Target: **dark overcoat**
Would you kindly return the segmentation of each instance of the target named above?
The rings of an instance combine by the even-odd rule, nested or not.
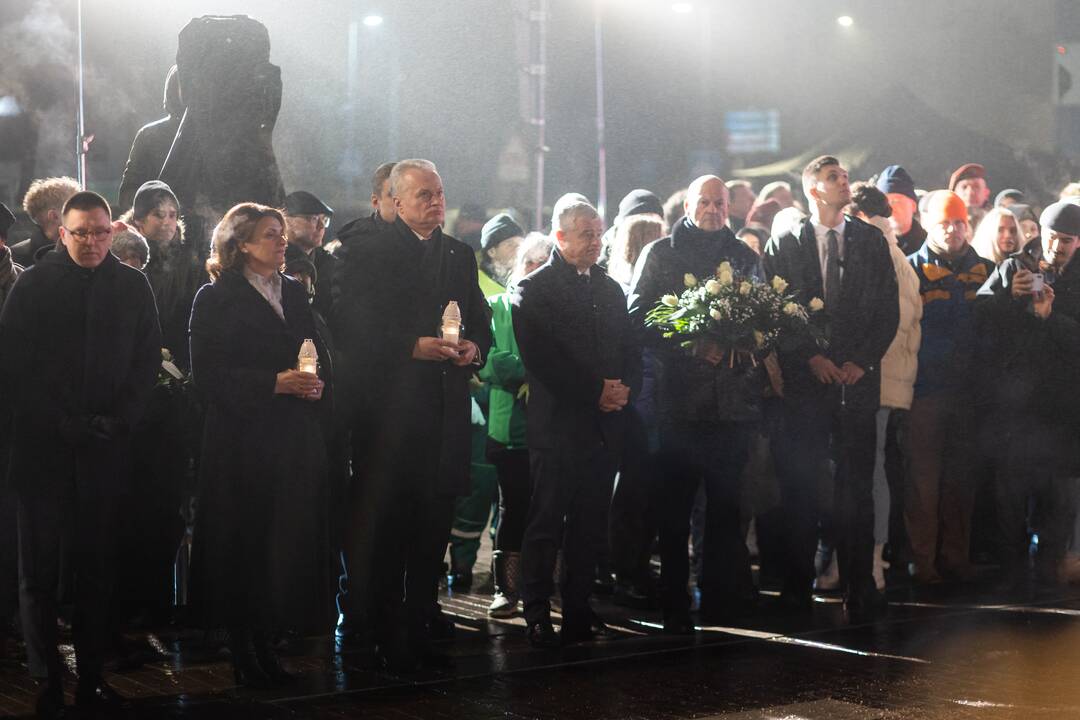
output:
[[[880,362],[895,335],[899,320],[898,287],[887,242],[878,228],[846,215],[842,285],[837,309],[825,309],[829,346],[823,350],[809,337],[799,346],[779,354],[786,399],[794,402],[823,400],[834,386],[822,384],[812,374],[807,361],[816,354],[824,354],[838,366],[849,360],[864,370],[865,375],[858,383],[844,388],[844,404],[853,409],[876,411],[880,404]],[[813,298],[824,299],[821,266],[813,224],[804,219],[791,230],[779,236],[773,236],[766,246],[763,262],[768,280],[778,276],[789,284],[788,290],[800,304],[807,307]]]
[[[193,380],[206,408],[200,475],[199,513],[195,539],[196,594],[211,626],[251,622],[306,631],[324,632],[329,626],[330,553],[327,520],[328,509],[325,447],[319,420],[319,403],[274,393],[277,373],[295,367],[303,339],[312,338],[323,357],[304,286],[281,275],[284,322],[238,269],[230,269],[198,292],[191,315],[190,337]]]
[[[1080,263],[1074,258],[1052,284],[1055,297],[1050,317],[1044,320],[1034,315],[1031,297],[1015,299],[1011,296],[1013,277],[1022,267],[1040,273],[1041,243],[1036,240],[1008,258],[997,268],[979,291],[976,303],[976,353],[972,386],[978,391],[968,397],[979,407],[983,431],[984,448],[988,453],[1000,450],[1006,440],[1021,439],[1033,457],[1055,457],[1068,472],[1075,473],[1080,465],[1080,384],[1077,379],[1080,374]]]
[[[411,354],[419,336],[438,336],[443,311],[450,300],[458,302],[464,327],[463,338],[477,343],[483,363],[491,344],[490,310],[479,288],[475,255],[467,246],[438,229],[424,242],[400,219],[374,234],[360,236],[351,244],[339,276],[340,296],[332,309],[330,324],[340,356],[335,370],[347,388],[337,399],[350,405],[353,416],[362,418],[368,431],[374,471],[415,484],[416,490],[441,494],[468,494],[470,489],[471,407],[468,384],[470,376],[481,366],[459,367],[451,363],[414,360]],[[365,442],[354,430],[353,442]]]
[[[16,489],[33,485],[38,490],[74,479],[78,485],[97,488],[103,496],[123,493],[130,452],[130,433],[116,439],[73,446],[59,439],[58,427],[67,420],[96,414],[121,418],[129,429],[136,425],[152,392],[161,359],[160,333],[152,291],[143,274],[121,263],[110,253],[98,267],[90,271],[75,264],[64,249],[47,253],[42,260],[21,274],[10,293],[0,315],[0,377],[5,386],[4,398],[13,407],[15,431],[9,475]]]
[[[588,452],[605,446],[612,453],[620,453],[626,413],[601,411],[598,405],[606,378],[621,380],[635,395],[641,384],[641,354],[630,325],[622,287],[597,265],[592,265],[587,282],[555,249],[547,263],[519,282],[512,296],[514,331],[530,387],[527,409],[527,442],[530,449],[556,449],[568,452]]]
[[[763,365],[746,362],[711,364],[690,354],[680,343],[680,338],[663,338],[661,330],[646,325],[645,318],[665,293],[679,295],[684,289],[684,274],[692,273],[703,282],[714,275],[722,262],[727,261],[738,276],[762,281],[764,275],[759,257],[726,227],[714,232],[701,231],[685,218],[677,223],[671,235],[646,246],[637,262],[628,301],[631,318],[641,344],[652,351],[653,369],[657,379],[657,412],[662,423],[679,425],[755,420],[759,416],[762,393],[765,385]]]

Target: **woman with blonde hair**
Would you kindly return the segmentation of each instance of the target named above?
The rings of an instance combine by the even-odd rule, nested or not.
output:
[[[263,688],[290,680],[271,648],[273,633],[291,631],[325,634],[331,626],[329,594],[331,564],[327,520],[326,458],[319,417],[324,385],[318,374],[297,369],[299,353],[305,339],[313,339],[321,357],[325,358],[304,286],[281,273],[286,246],[284,218],[279,210],[253,203],[242,203],[229,210],[214,231],[212,251],[206,267],[213,281],[199,289],[191,315],[190,337],[193,380],[206,405],[195,550],[196,591],[209,627],[228,629],[237,684]]]
[[[660,238],[663,234],[663,219],[657,214],[641,214],[628,217],[621,222],[616,230],[611,249],[611,254],[608,267],[608,274],[622,285],[625,291],[629,288],[637,259],[646,245]]]
[[[995,266],[999,265],[1008,257],[1022,248],[1025,243],[1025,237],[1019,219],[1008,207],[996,207],[987,212],[975,233],[971,243],[972,248],[982,257],[993,262]]]

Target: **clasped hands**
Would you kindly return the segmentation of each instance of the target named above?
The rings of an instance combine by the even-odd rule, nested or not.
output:
[[[302,399],[314,402],[321,399],[325,384],[317,375],[292,369],[277,373],[274,393],[279,394],[293,395]]]
[[[845,362],[839,367],[828,358],[820,354],[812,357],[809,361],[810,369],[817,380],[824,384],[830,384],[853,385],[860,381],[865,374],[865,370],[856,364],[850,361]]]
[[[449,360],[456,366],[463,367],[472,364],[477,357],[479,352],[478,346],[470,340],[462,340],[454,342],[441,338],[433,337],[418,337],[412,352],[412,359],[439,362]]]
[[[1011,286],[1011,294],[1013,298],[1018,299],[1028,296],[1032,296],[1032,306],[1035,314],[1044,320],[1050,316],[1054,299],[1054,291],[1050,285],[1044,284],[1040,292],[1034,292],[1035,276],[1031,271],[1025,268],[1021,268],[1013,276]]]
[[[599,407],[602,412],[607,412],[620,411],[628,404],[630,388],[622,383],[620,379],[613,379],[605,378],[602,393],[599,399]]]

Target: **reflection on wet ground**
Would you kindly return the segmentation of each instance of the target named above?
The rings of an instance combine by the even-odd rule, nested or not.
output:
[[[522,620],[490,621],[486,618],[487,595],[444,596],[444,607],[457,623],[457,639],[442,649],[453,658],[452,667],[399,677],[366,669],[364,656],[336,652],[329,637],[293,642],[285,661],[301,680],[278,692],[235,689],[228,660],[195,633],[165,629],[150,635],[130,635],[132,643],[146,647],[148,661],[140,668],[108,675],[113,687],[132,698],[131,718],[763,718],[1080,718],[1080,588],[999,594],[987,584],[890,589],[888,616],[872,624],[849,625],[841,604],[821,596],[809,616],[793,617],[769,612],[769,597],[763,597],[763,613],[742,622],[702,627],[691,637],[669,637],[660,633],[658,612],[626,610],[600,599],[595,606],[618,634],[612,639],[555,650],[533,650],[525,640]],[[17,645],[0,668],[0,714],[30,715],[36,689],[26,678]]]

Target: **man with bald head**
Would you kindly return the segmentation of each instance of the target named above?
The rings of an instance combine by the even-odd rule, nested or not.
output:
[[[452,521],[455,497],[469,492],[471,412],[469,377],[482,366],[491,341],[489,308],[479,288],[475,254],[468,246],[441,232],[446,210],[443,183],[433,163],[416,159],[397,162],[388,178],[397,218],[378,233],[358,237],[350,247],[342,269],[341,295],[331,312],[340,358],[335,373],[355,391],[347,396],[363,401],[350,409],[354,416],[366,415],[362,425],[373,437],[354,439],[354,476],[363,478],[351,488],[345,559],[350,585],[348,614],[372,631],[380,661],[393,671],[410,671],[419,663],[437,661],[431,650],[432,633],[443,635],[447,627],[437,604],[438,579]],[[460,308],[460,337],[443,337],[443,313],[452,300]],[[371,577],[369,597],[363,572],[369,565]]]
[[[656,465],[665,481],[660,524],[664,621],[665,630],[674,633],[691,633],[694,625],[689,614],[687,541],[690,513],[698,487],[703,483],[707,497],[701,609],[704,622],[725,621],[748,610],[755,599],[748,554],[741,532],[739,512],[743,470],[748,454],[750,424],[759,417],[759,395],[756,369],[748,359],[727,357],[714,342],[700,340],[692,352],[684,349],[677,338],[664,338],[660,330],[645,325],[645,316],[665,294],[681,291],[687,272],[703,280],[713,276],[721,262],[728,261],[737,275],[749,279],[764,279],[759,258],[749,247],[737,239],[727,225],[729,192],[722,178],[707,174],[691,182],[684,205],[685,216],[673,226],[671,235],[646,246],[637,263],[629,299],[631,317],[656,379],[656,415],[659,426],[659,451]]]

